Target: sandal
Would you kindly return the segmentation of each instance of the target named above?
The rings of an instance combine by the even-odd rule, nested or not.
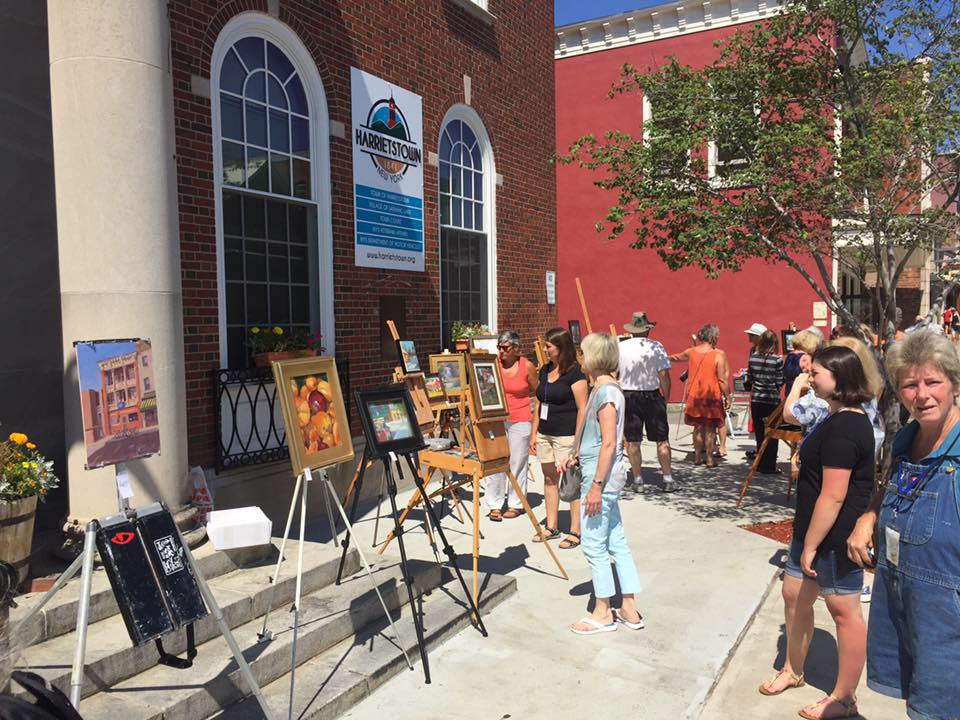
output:
[[[612,609],[614,621],[623,625],[632,630],[640,630],[644,628],[644,622],[641,614],[637,611],[638,620],[635,622],[628,621],[622,613],[622,609]]]
[[[836,718],[849,718],[859,716],[856,699],[843,700],[831,694],[822,698],[815,703],[807,706],[800,710],[798,714],[802,717],[808,720],[833,720]],[[826,715],[825,712],[831,712],[838,704],[840,707],[840,714],[836,714]],[[820,715],[814,715],[809,711],[819,709]],[[827,710],[824,706],[832,701],[834,704]]]
[[[558,538],[561,534],[557,528],[553,528],[545,527],[541,533],[534,537],[532,541],[537,543],[552,540]]]
[[[489,511],[487,516],[491,521],[498,522],[502,521],[502,514],[500,509],[493,509]]]
[[[523,510],[515,508],[509,508],[501,514],[504,519],[513,519],[520,516],[524,514]]]
[[[773,696],[778,695],[789,689],[804,687],[805,683],[803,674],[797,675],[782,668],[774,678],[760,685],[758,689],[760,693],[766,696]],[[770,687],[785,674],[789,674],[792,684],[786,686],[778,691],[770,691]]]
[[[570,549],[578,547],[581,543],[580,536],[578,533],[568,532],[565,537],[558,546],[559,549]]]
[[[606,624],[601,623],[591,617],[583,617],[575,624],[570,626],[571,631],[576,634],[585,635],[589,635],[617,631],[617,626],[616,621]],[[575,627],[578,624],[590,626],[589,630],[582,630]]]

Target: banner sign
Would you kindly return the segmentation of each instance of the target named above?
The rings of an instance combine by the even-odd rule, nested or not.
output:
[[[352,128],[355,223],[355,262],[357,266],[416,271],[424,271],[423,181],[422,97],[355,68],[351,68]]]

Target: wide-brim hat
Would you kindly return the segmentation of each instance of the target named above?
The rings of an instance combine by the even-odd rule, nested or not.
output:
[[[631,323],[625,324],[623,326],[626,331],[632,333],[640,333],[645,332],[655,327],[656,323],[648,320],[646,312],[633,312]]]
[[[744,331],[747,335],[755,335],[760,336],[769,329],[762,324],[757,322],[753,322],[749,328]]]

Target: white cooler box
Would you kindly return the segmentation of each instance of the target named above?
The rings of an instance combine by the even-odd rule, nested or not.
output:
[[[268,544],[271,540],[272,522],[258,506],[213,511],[208,514],[207,532],[215,550],[224,550]]]

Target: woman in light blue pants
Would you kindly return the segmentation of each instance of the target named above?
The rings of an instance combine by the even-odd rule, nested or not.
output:
[[[614,376],[619,366],[619,351],[616,338],[603,333],[591,333],[581,343],[584,359],[583,365],[594,385],[579,436],[579,447],[569,461],[560,467],[561,472],[569,464],[580,464],[583,478],[581,489],[582,549],[591,568],[596,604],[592,613],[570,626],[573,632],[584,635],[615,631],[619,623],[633,630],[643,629],[643,620],[635,605],[635,595],[641,588],[634,560],[625,536],[618,503],[620,492],[626,481],[626,467],[623,448],[624,396]],[[623,603],[619,609],[612,609],[610,601],[615,592],[610,559],[616,564]]]

